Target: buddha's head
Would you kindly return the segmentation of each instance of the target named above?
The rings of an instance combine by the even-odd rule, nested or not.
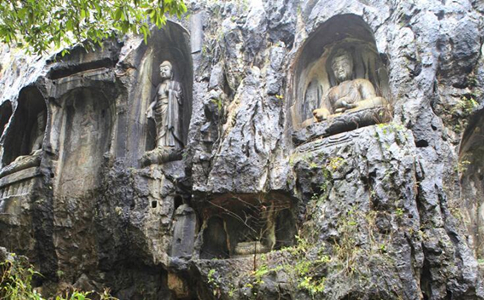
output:
[[[338,82],[342,82],[351,79],[353,67],[352,59],[349,53],[343,49],[339,49],[332,58],[331,64],[331,68]]]
[[[165,61],[161,63],[159,67],[160,67],[160,75],[162,79],[171,79],[173,74],[172,71],[172,65],[169,61]]]

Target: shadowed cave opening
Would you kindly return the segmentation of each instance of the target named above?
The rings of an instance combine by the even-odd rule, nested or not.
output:
[[[285,209],[280,212],[276,217],[275,232],[276,240],[275,249],[279,249],[290,246],[294,245],[294,238],[296,235],[296,225],[294,216],[291,210]]]
[[[174,208],[175,212],[183,203],[184,205],[184,200],[182,196],[178,195],[175,195],[174,198]]]
[[[244,197],[235,197],[233,198],[217,199],[211,202],[213,208],[205,212],[205,227],[202,231],[202,242],[200,254],[200,259],[227,258],[250,255],[258,253],[264,253],[294,244],[296,232],[296,219],[290,201],[286,199],[263,201],[255,198],[251,199]]]
[[[204,243],[200,254],[200,258],[204,259],[221,258],[229,258],[229,252],[227,240],[227,234],[224,227],[224,222],[221,218],[217,217],[213,217],[208,220],[207,224],[207,228],[203,231],[203,237]]]
[[[147,124],[147,133],[146,140],[145,151],[150,151],[155,149],[156,147],[156,125],[153,119],[148,119]]]
[[[42,95],[38,89],[33,87],[29,87],[21,91],[19,98],[18,105],[13,115],[12,123],[7,130],[4,143],[5,146],[2,161],[3,166],[7,165],[14,161],[17,157],[32,154],[34,151],[42,149],[42,145],[47,121],[47,110],[45,101]],[[4,122],[3,109],[0,121]]]

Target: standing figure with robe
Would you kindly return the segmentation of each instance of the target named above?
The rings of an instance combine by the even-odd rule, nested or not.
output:
[[[160,71],[161,81],[156,90],[156,94],[148,109],[147,114],[148,118],[152,118],[156,125],[156,148],[162,150],[178,150],[183,147],[180,118],[180,111],[182,104],[180,84],[173,80],[173,75],[172,64],[168,61],[164,61],[159,65]]]

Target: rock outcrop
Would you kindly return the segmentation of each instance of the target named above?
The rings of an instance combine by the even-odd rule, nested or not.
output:
[[[484,72],[483,62],[484,6],[478,1],[328,1],[271,0],[267,1],[192,1],[188,20],[170,22],[161,30],[154,28],[146,45],[140,36],[106,41],[104,47],[88,53],[79,45],[72,47],[68,56],[28,57],[13,49],[3,48],[0,75],[0,155],[0,246],[28,257],[44,276],[36,281],[45,295],[67,286],[100,290],[107,286],[121,299],[483,299],[484,221],[482,139]],[[342,77],[330,66],[340,48],[349,53],[345,63],[351,68]],[[160,74],[160,63],[170,61],[172,74]]]

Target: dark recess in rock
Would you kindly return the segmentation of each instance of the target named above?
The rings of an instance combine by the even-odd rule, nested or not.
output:
[[[42,148],[44,132],[47,122],[47,111],[45,99],[37,88],[33,87],[27,87],[22,90],[18,101],[18,105],[16,109],[8,131],[5,136],[4,143],[4,154],[2,158],[2,165],[5,166],[14,161],[17,157],[30,154],[34,151]]]
[[[141,37],[127,36],[119,40],[106,40],[103,47],[87,52],[82,45],[73,46],[65,56],[29,57],[13,49],[2,48],[0,75],[0,261],[12,252],[26,256],[43,275],[33,282],[46,298],[66,287],[101,290],[108,286],[119,299],[245,299],[330,300],[355,299],[484,299],[483,272],[484,246],[484,109],[484,64],[482,46],[484,5],[479,1],[330,1],[269,0],[265,1],[189,1],[189,19],[170,21],[161,29],[153,28],[146,44]],[[162,74],[161,67],[171,64],[171,75]]]

